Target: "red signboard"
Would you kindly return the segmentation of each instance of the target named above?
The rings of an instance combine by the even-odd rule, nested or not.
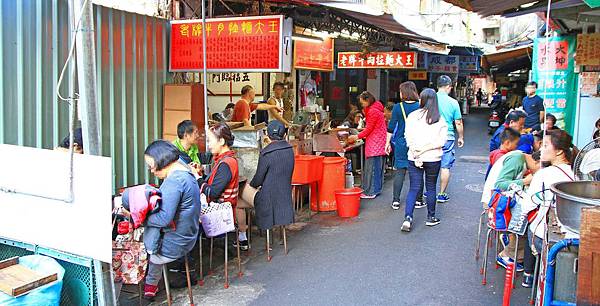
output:
[[[372,68],[395,69],[415,69],[417,65],[416,60],[416,52],[374,52],[366,54],[359,52],[339,52],[337,61],[338,63],[338,68]]]
[[[333,63],[334,55],[334,39],[330,38],[324,38],[323,42],[312,42],[299,40],[294,42],[294,67],[297,69],[315,70],[326,71],[333,71],[334,69]]]
[[[240,71],[244,72],[253,71],[283,71],[283,25],[284,21],[283,16],[277,16],[266,16],[231,18],[210,18],[206,22],[207,56],[208,65],[207,69],[211,71]],[[202,44],[202,20],[178,20],[171,22],[170,49],[170,71],[198,71],[203,69]]]
[[[414,71],[409,71],[408,75],[408,79],[411,80],[426,80],[428,79],[428,75],[427,71],[423,70],[418,70]]]

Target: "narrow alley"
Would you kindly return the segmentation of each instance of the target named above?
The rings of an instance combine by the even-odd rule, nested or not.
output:
[[[414,228],[409,234],[399,231],[403,218],[403,209],[394,212],[390,207],[392,187],[391,181],[387,176],[383,195],[373,200],[362,200],[360,217],[344,220],[330,213],[317,214],[304,229],[298,232],[288,231],[289,255],[285,255],[276,237],[271,262],[266,261],[263,238],[256,237],[252,259],[243,258],[244,277],[237,279],[235,253],[230,248],[230,288],[224,290],[222,274],[206,277],[204,287],[194,287],[195,303],[199,305],[289,305],[292,300],[294,305],[474,305],[501,305],[504,279],[504,269],[497,270],[490,254],[488,285],[482,287],[479,265],[474,256],[474,246],[480,207],[479,202],[486,164],[488,136],[486,132],[487,111],[484,109],[465,117],[465,146],[457,151],[457,159],[450,185],[451,201],[438,205],[438,215],[442,222],[439,226],[431,228],[425,226],[426,209],[416,210]],[[517,283],[512,300],[513,305],[527,305],[529,292]],[[181,288],[178,292],[177,305],[188,305],[187,291]],[[404,202],[409,182],[405,181],[402,197]],[[215,271],[223,271],[221,266]]]

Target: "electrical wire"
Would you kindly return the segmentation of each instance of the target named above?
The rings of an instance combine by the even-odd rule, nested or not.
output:
[[[60,93],[60,87],[67,67],[69,63],[72,59],[74,52],[77,32],[80,30],[80,26],[83,15],[83,10],[79,16],[75,25],[74,33],[72,35],[72,40],[68,56],[62,69],[57,84],[56,89],[56,93],[60,100],[68,102],[75,99],[75,97],[65,99]],[[85,7],[90,0],[86,0],[81,7]]]

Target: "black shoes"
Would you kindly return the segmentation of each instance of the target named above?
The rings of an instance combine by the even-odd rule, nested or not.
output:
[[[438,224],[442,221],[434,216],[428,216],[425,224],[430,227],[438,225]]]

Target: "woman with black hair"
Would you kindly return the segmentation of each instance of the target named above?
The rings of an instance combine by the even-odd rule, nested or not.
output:
[[[542,241],[547,234],[548,215],[550,207],[554,205],[554,194],[549,190],[550,186],[558,182],[573,181],[575,177],[572,168],[573,162],[577,154],[577,150],[573,145],[571,136],[563,130],[551,130],[546,132],[541,149],[541,157],[542,165],[548,165],[538,171],[533,176],[525,196],[521,199],[522,212],[526,214],[538,208],[540,208],[535,218],[531,221],[529,226],[528,241],[525,246],[524,259],[524,274],[522,284],[523,287],[529,288],[533,285],[535,258],[533,254],[531,246],[535,246],[536,253],[541,252]]]
[[[427,203],[428,214],[426,222],[426,226],[435,226],[441,222],[435,215],[436,201],[436,185],[441,165],[442,149],[447,139],[447,126],[445,121],[440,116],[436,91],[432,89],[426,88],[421,92],[420,99],[420,109],[413,112],[409,115],[406,121],[405,136],[408,147],[408,169],[410,181],[410,188],[406,200],[405,215],[405,219],[400,230],[408,232],[411,230],[414,210],[418,194],[423,188],[423,175],[425,174],[426,199]]]
[[[144,152],[145,161],[152,174],[163,181],[160,187],[162,202],[159,211],[148,215],[144,233],[160,232],[161,237],[157,240],[155,235],[144,235],[144,243],[150,256],[144,291],[145,298],[153,299],[157,293],[163,265],[174,261],[184,256],[193,249],[196,242],[199,230],[200,204],[200,194],[195,177],[185,165],[179,161],[180,151],[172,144],[163,140],[157,140],[150,144]],[[171,222],[175,222],[175,230],[171,226]],[[156,231],[157,227],[161,231]]]
[[[211,127],[207,134],[208,146],[214,157],[214,165],[212,171],[206,181],[200,183],[200,190],[207,198],[209,202],[227,202],[231,203],[234,212],[237,204],[239,184],[239,171],[237,159],[235,157],[235,153],[231,148],[234,142],[234,138],[228,125],[224,123],[220,123]]]

